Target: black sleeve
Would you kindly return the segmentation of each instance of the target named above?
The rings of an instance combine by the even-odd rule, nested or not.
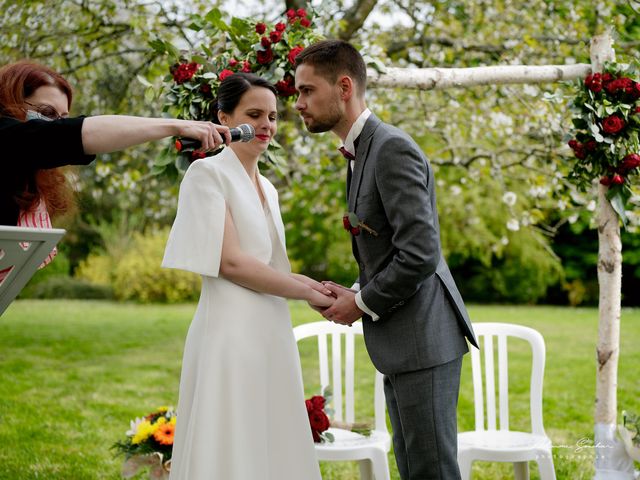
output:
[[[95,159],[95,155],[86,155],[83,148],[81,131],[84,117],[65,118],[51,121],[39,120],[32,120],[23,122],[7,117],[1,117],[0,122],[0,157],[3,168],[12,168],[11,165],[22,170],[48,169],[68,165],[86,165]]]

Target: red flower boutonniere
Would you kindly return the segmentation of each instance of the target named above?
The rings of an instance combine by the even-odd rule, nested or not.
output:
[[[353,235],[358,237],[362,228],[369,233],[374,236],[378,236],[377,232],[362,221],[360,220],[354,212],[347,212],[343,217],[343,227]]]

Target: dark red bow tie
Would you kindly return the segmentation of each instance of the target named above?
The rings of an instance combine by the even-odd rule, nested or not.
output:
[[[355,160],[355,155],[346,150],[344,146],[343,146],[339,148],[339,150],[344,157],[348,160]]]

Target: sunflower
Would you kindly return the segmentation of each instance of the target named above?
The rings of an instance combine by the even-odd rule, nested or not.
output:
[[[153,434],[155,440],[162,445],[173,445],[175,429],[174,425],[170,423],[166,423],[159,426]]]

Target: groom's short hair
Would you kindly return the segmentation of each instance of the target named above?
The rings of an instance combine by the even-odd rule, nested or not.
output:
[[[329,39],[317,42],[307,47],[298,54],[295,58],[295,63],[296,69],[299,65],[306,64],[314,67],[316,73],[322,76],[331,83],[335,83],[339,75],[346,74],[353,78],[357,85],[360,95],[363,96],[366,89],[366,65],[361,55],[356,48],[346,41],[334,39]]]

